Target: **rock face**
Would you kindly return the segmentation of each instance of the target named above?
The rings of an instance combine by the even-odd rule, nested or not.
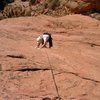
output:
[[[100,14],[100,0],[51,0],[53,1],[49,0],[15,0],[15,2],[13,3],[11,3],[5,7],[3,12],[4,16],[8,17],[12,17],[27,16],[33,16],[41,14],[43,14],[55,16],[61,16],[71,14],[75,14],[73,13],[80,14],[84,14],[88,15],[92,13],[96,13]]]
[[[15,1],[15,2],[8,5],[4,8],[3,13],[4,16],[9,18],[14,17],[26,16],[30,16],[31,14],[31,10],[29,6],[29,2]]]
[[[63,100],[100,100],[100,21],[86,16],[78,15],[70,15],[58,18],[55,18],[41,15],[36,17],[23,17],[1,20],[0,23],[0,100],[55,100],[59,100],[60,97]],[[46,48],[38,49],[34,48],[36,45],[36,39],[42,32],[51,32],[53,39],[53,44],[54,46],[50,49]]]
[[[0,13],[0,20],[4,19],[4,17],[2,13]]]
[[[100,1],[98,0],[67,0],[67,6],[75,13],[83,13],[87,12],[92,11],[95,9],[96,10],[100,10]]]

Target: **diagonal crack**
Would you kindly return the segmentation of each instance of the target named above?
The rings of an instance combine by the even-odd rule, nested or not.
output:
[[[88,80],[93,82],[100,83],[100,81],[90,78],[81,76],[77,73],[71,72],[64,72],[66,71],[58,73],[55,75],[65,73],[72,74],[83,79]]]
[[[83,79],[88,80],[95,82],[100,83],[100,81],[93,79],[81,76],[77,73],[72,72],[68,72],[66,73],[72,74],[79,77]]]

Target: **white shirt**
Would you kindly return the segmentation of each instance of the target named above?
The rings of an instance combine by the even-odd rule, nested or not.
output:
[[[45,34],[44,33],[43,38],[44,42],[47,42],[49,38],[49,35]]]

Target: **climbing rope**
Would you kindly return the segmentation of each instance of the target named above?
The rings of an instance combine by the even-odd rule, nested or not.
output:
[[[45,50],[48,60],[48,61],[50,68],[52,76],[54,83],[57,94],[58,98],[57,100],[61,100],[61,97],[60,97],[58,88],[56,82],[54,74],[51,63],[50,62],[50,61],[47,51]]]

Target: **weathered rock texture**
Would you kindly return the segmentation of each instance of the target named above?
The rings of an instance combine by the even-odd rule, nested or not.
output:
[[[80,15],[70,15],[63,17],[59,18],[55,18],[47,16],[43,16],[31,17],[26,17],[7,19],[0,21],[0,100],[59,100],[58,97],[62,100],[100,100],[100,21],[98,21],[89,17]],[[40,49],[33,48],[36,46],[36,38],[43,32],[49,32],[52,34],[54,47],[50,49],[46,48]]]
[[[8,5],[4,8],[3,13],[4,16],[9,18],[13,17],[26,16],[30,16],[31,14],[31,10],[29,6],[29,2],[26,2],[16,1]]]
[[[100,0],[15,0],[15,2],[13,3],[8,4],[4,9],[3,13],[5,17],[12,17],[27,16],[35,16],[41,14],[43,14],[55,16],[61,16],[71,14],[83,14],[90,15],[92,13],[96,13],[100,14]],[[98,19],[97,16],[96,18]]]

